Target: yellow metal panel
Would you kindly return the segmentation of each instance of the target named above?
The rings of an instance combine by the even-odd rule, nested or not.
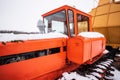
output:
[[[120,12],[116,12],[118,13],[113,13],[109,15],[108,26],[119,26],[120,24]]]
[[[112,48],[116,48],[120,47],[120,44],[106,44],[108,45],[114,47]]]
[[[106,27],[107,19],[107,15],[103,15],[95,17],[94,24],[93,26],[96,27]]]
[[[95,16],[96,9],[92,9],[92,10],[89,14],[93,16]]]
[[[110,12],[120,11],[120,4],[114,4],[114,3],[111,5]]]
[[[107,40],[108,41],[109,40],[108,35],[107,28],[103,27],[104,28],[93,28],[94,33],[95,32],[98,32],[103,34]],[[107,41],[107,43],[108,43],[108,42]]]
[[[115,43],[120,44],[120,26],[116,27],[114,26],[109,28],[108,29],[109,35],[109,39],[110,43]]]
[[[97,8],[96,16],[97,15],[99,15],[108,13],[110,5],[104,5],[106,6],[101,6]]]
[[[96,17],[92,17],[92,26],[94,23],[94,18]]]
[[[110,3],[110,0],[100,0],[99,5],[101,5],[105,4]]]
[[[96,10],[96,15],[94,11],[90,12],[90,14],[94,15],[93,19],[91,20],[95,22],[91,22],[93,23],[93,31],[96,31],[101,33],[104,34],[107,40],[107,44],[112,46],[113,47],[118,48],[116,47],[120,46],[120,17],[119,19],[120,15],[120,4],[110,3],[109,4],[110,0],[100,0],[99,5],[99,7],[95,8]]]

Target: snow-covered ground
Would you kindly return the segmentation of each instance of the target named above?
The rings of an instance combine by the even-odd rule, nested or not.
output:
[[[119,72],[116,68],[114,72],[113,71],[114,76],[113,80],[120,80],[120,70]]]
[[[104,50],[103,53],[103,54],[107,54],[109,51],[108,50]]]
[[[73,80],[71,79],[80,80],[99,80],[94,76],[92,76],[95,75],[100,77],[99,74],[95,73],[96,72],[92,73],[94,75],[88,75],[86,77],[82,76],[79,74],[75,72],[67,73],[69,72],[65,72],[61,75],[64,76],[60,79],[57,80]],[[114,74],[114,77],[111,78],[114,80],[120,80],[120,71],[118,71],[118,70],[114,68],[115,71],[110,72]]]
[[[110,80],[108,79],[113,80],[120,80],[120,71],[119,71],[114,67],[110,65],[114,62],[113,61],[112,59],[107,59],[104,61],[102,61],[96,64],[94,64],[94,67],[89,67],[89,70],[85,70],[88,72],[88,71],[92,71],[89,73],[85,73],[87,72],[82,71],[79,70],[78,72],[78,70],[73,72],[69,72],[68,74],[68,72],[64,72],[62,75],[62,77],[57,80],[98,80],[104,77],[101,75],[106,74],[104,75],[107,80]],[[110,74],[109,72],[110,70]]]

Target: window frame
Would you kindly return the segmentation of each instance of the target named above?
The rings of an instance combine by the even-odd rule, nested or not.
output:
[[[75,34],[75,27],[74,14],[74,10],[70,9],[67,10],[68,18],[68,26],[69,24],[68,28],[69,26],[68,30],[69,28],[69,33],[70,37],[74,36]],[[69,16],[69,11],[72,11],[73,23],[73,29],[74,29],[72,34],[74,35],[71,35],[70,25]]]
[[[88,16],[83,15],[80,13],[76,13],[76,22],[77,26],[76,24],[77,30],[77,34],[81,33],[79,32],[78,31],[78,15],[80,15],[84,16],[88,18],[89,19],[85,21],[87,21],[87,26],[88,24],[87,28],[87,32],[90,31],[90,20]]]
[[[54,15],[54,14],[59,13],[59,12],[64,11],[65,12],[65,22],[67,22],[67,16],[66,16],[66,13],[67,12],[66,9],[61,9],[60,11],[57,11],[58,12],[52,13],[53,14],[47,15],[47,16],[43,17],[43,22],[45,24],[45,19],[46,17]],[[66,32],[65,32],[65,30],[64,30],[64,35],[66,33],[68,34],[68,27],[67,24],[64,25],[66,26]],[[47,30],[47,32],[45,31],[45,33],[49,33],[48,30]],[[54,21],[54,20],[53,20]],[[52,22],[52,21],[51,21]],[[52,23],[51,24],[52,24]],[[49,24],[48,24],[49,25]],[[46,26],[46,25],[45,26]],[[48,27],[48,26],[47,26]],[[48,29],[48,28],[47,29]]]

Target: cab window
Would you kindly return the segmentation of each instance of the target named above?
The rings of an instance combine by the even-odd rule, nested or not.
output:
[[[48,16],[44,18],[45,28],[45,32],[47,33],[52,32],[56,32],[60,33],[67,34],[67,30],[66,21],[66,17],[65,10],[58,12]]]
[[[89,28],[89,18],[86,16],[79,14],[77,14],[77,23],[78,29],[78,33],[83,32],[87,32]]]
[[[69,22],[70,32],[70,36],[73,36],[74,34],[74,22],[73,11],[69,10],[68,9],[68,14]]]

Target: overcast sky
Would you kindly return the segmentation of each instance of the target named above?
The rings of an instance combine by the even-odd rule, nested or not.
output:
[[[44,13],[59,7],[65,5],[75,6],[78,9],[85,12],[90,12],[92,8],[96,7],[99,0],[0,0],[0,30],[11,30],[26,31],[30,31],[28,32],[34,31],[38,31],[37,26],[36,28],[37,24],[37,23],[39,19],[42,19],[41,15]]]

